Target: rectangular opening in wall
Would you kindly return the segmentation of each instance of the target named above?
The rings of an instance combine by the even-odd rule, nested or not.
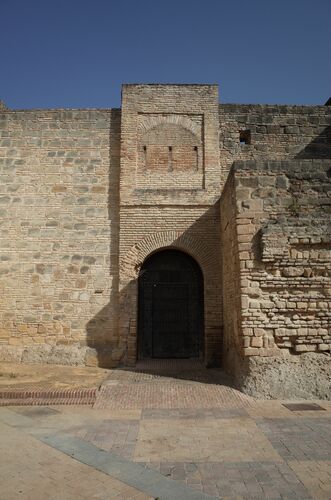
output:
[[[168,171],[173,171],[172,158],[172,146],[170,146],[168,147],[169,151],[169,164]]]
[[[241,145],[247,145],[251,144],[251,131],[249,130],[240,130],[239,133],[239,140]]]

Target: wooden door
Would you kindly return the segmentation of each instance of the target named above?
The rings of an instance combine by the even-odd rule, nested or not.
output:
[[[185,358],[200,357],[202,348],[203,316],[203,286],[201,270],[195,261],[185,253],[175,250],[165,250],[153,255],[144,263],[139,276],[138,325],[138,358]]]

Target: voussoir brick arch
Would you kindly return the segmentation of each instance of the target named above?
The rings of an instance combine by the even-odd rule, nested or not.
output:
[[[159,116],[147,117],[139,123],[138,128],[138,133],[142,135],[146,134],[150,130],[161,125],[169,124],[174,125],[180,126],[189,131],[198,138],[202,137],[201,136],[201,129],[199,125],[188,118],[180,115],[171,115],[167,116]]]
[[[216,255],[214,251],[200,239],[193,235],[185,234],[175,231],[167,231],[155,233],[141,240],[132,247],[123,259],[121,266],[121,274],[129,281],[137,278],[141,267],[146,258],[153,253],[159,250],[170,248],[176,249],[185,252],[196,260],[205,276],[212,275],[218,264]]]

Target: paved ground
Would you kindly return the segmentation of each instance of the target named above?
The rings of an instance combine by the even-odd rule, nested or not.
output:
[[[216,370],[203,371],[196,367],[177,373],[171,367],[160,371],[157,366],[149,370],[142,366],[138,371],[110,371],[93,408],[88,406],[28,406],[0,408],[0,500],[25,499],[132,499],[157,498],[167,500],[222,498],[227,499],[331,499],[331,402],[315,402],[315,406],[283,406],[289,402],[271,401],[257,401],[228,386],[228,381]]]
[[[48,365],[18,364],[1,362],[0,371],[0,390],[5,389],[19,390],[20,389],[39,389],[43,388],[54,389],[59,389],[81,387],[85,388],[98,387],[108,376],[109,370],[96,367]]]

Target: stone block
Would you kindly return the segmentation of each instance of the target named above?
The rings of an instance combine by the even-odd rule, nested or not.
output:
[[[246,200],[250,198],[252,190],[248,188],[237,188],[236,193],[236,197],[238,201]]]
[[[288,266],[290,267],[283,268],[281,272],[283,276],[288,277],[298,277],[303,276],[304,272],[304,270],[302,267],[298,267]]]
[[[294,350],[297,352],[305,352],[314,351],[316,350],[316,346],[312,345],[303,344],[299,344],[294,346]]]
[[[251,340],[251,347],[258,348],[263,347],[263,338],[261,337],[252,337]]]
[[[257,337],[263,337],[266,333],[265,329],[263,328],[254,328],[254,336]]]
[[[249,347],[245,347],[244,350],[244,355],[247,356],[259,356],[259,350],[261,349],[257,348]]]
[[[255,230],[255,226],[252,224],[243,224],[237,226],[237,231],[238,235],[247,234],[253,235],[251,234],[253,234]]]
[[[323,343],[318,345],[318,351],[324,352],[325,351],[330,351],[331,349],[331,343],[328,344],[324,343]]]

